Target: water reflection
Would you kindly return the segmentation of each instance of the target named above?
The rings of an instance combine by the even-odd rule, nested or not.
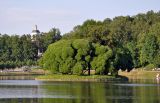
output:
[[[0,80],[0,103],[156,103],[160,102],[160,97],[159,99],[160,93],[160,85],[156,83],[156,81],[155,80],[149,81],[131,81],[127,83],[103,83],[83,82],[46,82],[31,80]]]

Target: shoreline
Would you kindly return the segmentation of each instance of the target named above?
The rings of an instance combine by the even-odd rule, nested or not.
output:
[[[156,79],[156,75],[159,74],[160,74],[160,71],[153,71],[139,70],[133,70],[129,72],[123,71],[119,71],[118,74],[126,77],[129,79]]]
[[[0,76],[20,76],[33,75],[44,75],[46,73],[40,72],[0,72]]]
[[[118,73],[118,77],[116,77],[105,75],[89,75],[91,76],[85,75],[81,76],[75,75],[68,75],[52,74],[44,75],[36,77],[35,80],[46,81],[64,81],[79,82],[110,82],[114,81],[118,82],[125,81],[133,80],[134,79],[139,80],[146,79],[144,80],[149,79],[151,80],[156,79],[156,76],[158,72],[160,75],[160,71],[153,71],[137,70],[133,70],[129,72],[123,71],[119,71]]]
[[[143,79],[156,79],[156,75],[159,74],[160,74],[160,71],[153,71],[137,70],[133,70],[129,72],[123,71],[119,71],[118,74],[119,74],[118,77],[111,76],[105,75],[93,75],[93,74],[89,76],[90,75],[84,75],[80,76],[76,75],[70,75],[54,74],[46,74],[46,72],[39,71],[25,72],[0,72],[0,76],[22,76],[37,75],[35,79],[35,80],[46,81],[70,81],[75,82],[73,81],[78,82],[78,81],[81,82],[103,82],[118,81],[116,82],[121,81],[126,81],[136,79],[138,80]]]
[[[122,81],[128,81],[128,78],[124,77],[125,76],[120,76],[116,78],[116,77],[111,76],[97,75],[92,75],[88,76],[88,75],[83,76],[71,75],[44,75],[40,76],[39,75],[36,79],[35,77],[35,80],[44,81],[48,81],[63,82],[110,82],[117,81],[115,82]]]

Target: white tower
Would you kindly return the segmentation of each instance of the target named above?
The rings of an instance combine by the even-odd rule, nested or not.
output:
[[[38,49],[37,53],[38,57],[41,57],[42,56],[42,52],[40,48],[40,44],[39,39],[41,38],[41,34],[39,30],[37,29],[37,25],[35,25],[32,31],[31,36],[32,42],[35,43]]]
[[[37,28],[37,25],[35,25],[32,31],[31,36],[32,41],[35,41],[36,40],[38,36],[40,36],[41,33],[40,32]]]

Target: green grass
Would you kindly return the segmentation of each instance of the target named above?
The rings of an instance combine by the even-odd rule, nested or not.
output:
[[[108,81],[114,81],[119,79],[121,78],[116,78],[112,76],[102,75],[92,75],[88,76],[86,75],[82,76],[74,75],[62,75],[58,74],[60,75],[56,74],[51,74],[47,75],[39,76],[35,79],[37,80],[41,80],[56,81],[105,81],[103,82]]]

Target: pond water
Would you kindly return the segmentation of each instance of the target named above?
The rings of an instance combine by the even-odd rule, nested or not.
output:
[[[155,80],[133,80],[128,82],[122,83],[123,82],[118,83],[114,82],[113,83],[87,82],[56,82],[38,81],[34,80],[33,81],[34,77],[24,76],[19,76],[13,77],[9,76],[3,77],[0,77],[0,89],[0,103],[160,103],[160,86],[159,81]]]

